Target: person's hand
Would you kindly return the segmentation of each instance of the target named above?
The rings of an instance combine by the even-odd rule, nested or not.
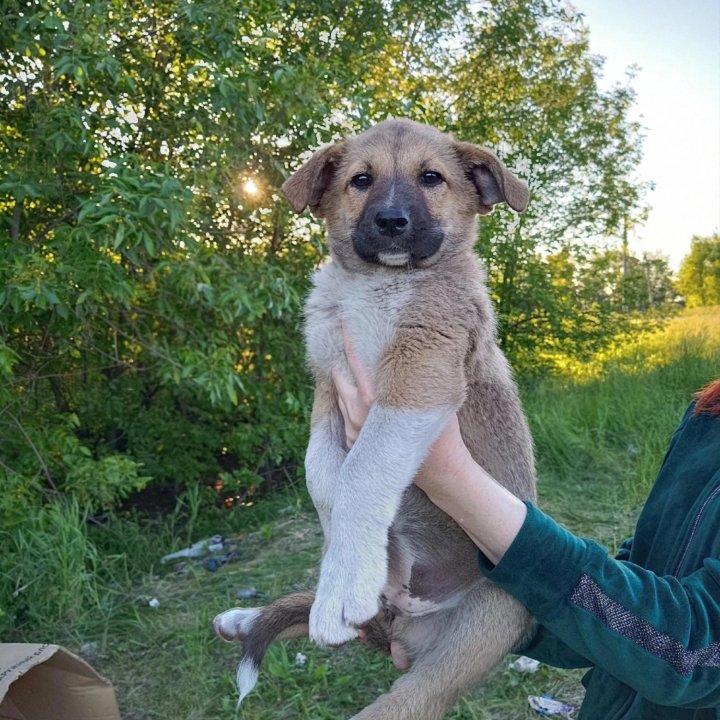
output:
[[[375,400],[375,388],[373,380],[357,354],[347,334],[343,331],[344,349],[352,377],[348,378],[344,373],[336,369],[332,370],[332,376],[338,395],[338,404],[344,423],[347,447],[352,448]],[[473,461],[461,435],[457,417],[454,413],[432,446],[414,482],[433,499],[441,497],[444,489],[443,480],[460,472],[464,464]]]
[[[375,400],[375,387],[372,379],[356,353],[354,348],[346,333],[343,331],[344,348],[348,363],[353,377],[349,379],[342,372],[335,368],[332,371],[332,378],[338,394],[338,405],[343,418],[346,437],[346,442],[348,449],[353,446]]]
[[[474,461],[462,438],[457,414],[453,414],[431,446],[413,482],[424,491],[435,504],[442,504],[442,500],[448,492],[452,492],[452,484],[456,477],[460,476],[469,464],[475,465]]]

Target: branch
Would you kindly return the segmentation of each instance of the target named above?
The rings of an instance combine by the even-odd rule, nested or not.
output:
[[[20,431],[31,449],[35,455],[42,469],[48,483],[55,492],[58,492],[56,485],[55,485],[50,472],[42,456],[30,437],[16,416],[6,410],[8,415],[16,426]]]
[[[142,30],[132,37],[128,37],[125,41],[118,43],[113,49],[113,53],[117,54],[127,49],[138,42],[143,39],[143,32]],[[177,16],[173,16],[169,20],[153,29],[150,33],[153,39],[166,30],[178,20]]]
[[[74,209],[67,212],[63,215],[56,218],[49,223],[32,238],[31,242],[36,243],[45,239],[50,232],[66,222],[77,219],[79,209]]]
[[[20,222],[21,220],[23,200],[17,200],[14,206],[12,215],[11,228],[11,239],[16,242],[19,238]]]
[[[180,370],[183,366],[170,357],[161,352],[153,345],[144,341],[137,336],[133,336],[123,331],[114,323],[106,318],[102,318],[107,325],[117,333],[126,339],[136,343],[143,347],[153,355],[157,356]]]
[[[7,473],[11,475],[15,475],[19,474],[19,473],[9,466],[0,458],[0,467],[4,468]]]

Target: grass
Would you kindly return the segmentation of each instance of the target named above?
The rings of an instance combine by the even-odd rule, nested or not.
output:
[[[13,640],[58,642],[84,655],[115,683],[124,720],[324,719],[348,717],[391,686],[397,674],[386,658],[353,644],[334,651],[317,649],[305,640],[274,646],[267,656],[258,685],[236,715],[234,677],[237,647],[217,641],[210,629],[211,617],[230,606],[259,602],[236,600],[237,589],[253,586],[270,598],[314,585],[322,534],[302,488],[290,488],[285,494],[233,512],[207,512],[202,496],[190,495],[176,513],[163,520],[139,522],[136,517],[112,517],[105,528],[87,528],[76,508],[57,508],[38,525],[26,526],[18,537],[28,580],[25,608]],[[593,537],[614,551],[629,534],[660,464],[669,438],[694,390],[720,373],[720,307],[682,314],[657,333],[643,333],[563,376],[535,382],[521,389],[535,440],[538,462],[540,502],[543,508],[574,532]],[[577,705],[582,698],[581,673],[543,667],[534,675],[520,675],[503,666],[447,716],[452,720],[520,720],[536,716],[527,708],[527,694],[547,694]],[[166,566],[158,561],[164,553],[217,532],[228,535],[239,559],[211,573],[198,561]],[[47,592],[56,593],[55,614],[49,617],[42,597]],[[161,603],[155,610],[147,603],[154,597]],[[298,652],[307,657],[304,665],[296,662]]]

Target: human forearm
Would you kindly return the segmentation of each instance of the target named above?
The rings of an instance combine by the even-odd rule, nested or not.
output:
[[[458,460],[452,467],[440,468],[425,464],[415,481],[434,503],[456,521],[491,562],[497,563],[514,540],[524,521],[527,511],[525,504],[497,482],[475,462],[467,452],[458,454]],[[444,442],[442,437],[438,442]]]

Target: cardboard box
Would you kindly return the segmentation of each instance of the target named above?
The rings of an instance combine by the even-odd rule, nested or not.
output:
[[[108,680],[102,677],[86,662],[58,645],[46,644],[9,644],[0,644],[0,720],[121,720],[113,687]]]

